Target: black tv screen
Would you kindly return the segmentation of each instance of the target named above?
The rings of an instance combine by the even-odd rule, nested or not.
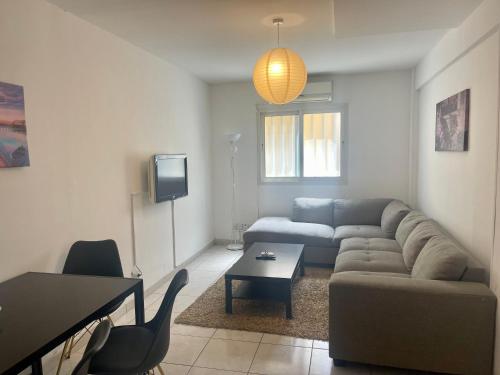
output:
[[[152,193],[154,202],[161,202],[169,200],[174,200],[188,195],[187,168],[187,156],[184,154],[166,154],[162,155],[153,155],[152,162],[153,181],[150,181],[154,188]]]

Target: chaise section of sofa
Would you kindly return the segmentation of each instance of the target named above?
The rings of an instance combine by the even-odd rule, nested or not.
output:
[[[339,365],[347,361],[428,371],[463,374],[491,374],[496,305],[496,298],[485,284],[485,273],[481,265],[436,222],[417,211],[410,211],[397,227],[394,240],[354,238],[343,240],[329,287],[330,331],[330,355]]]
[[[406,205],[400,201],[391,199],[342,199],[295,198],[293,205],[292,215],[290,218],[284,217],[264,217],[257,220],[243,235],[244,242],[246,248],[255,242],[295,243],[304,244],[305,262],[311,264],[335,264],[340,244],[343,239],[355,237],[375,238],[394,240],[395,232],[399,223],[410,210]]]

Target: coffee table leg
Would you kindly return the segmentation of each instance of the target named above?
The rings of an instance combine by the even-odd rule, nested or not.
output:
[[[291,319],[293,318],[292,309],[292,282],[290,282],[286,287],[286,292],[285,296],[286,300],[285,301],[286,317],[287,319]]]
[[[231,314],[232,314],[232,280],[230,279],[225,279],[225,290],[226,298],[225,307],[226,313]]]

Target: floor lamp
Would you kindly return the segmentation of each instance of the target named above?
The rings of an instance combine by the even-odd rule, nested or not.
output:
[[[235,229],[236,223],[235,222],[237,214],[237,204],[236,199],[237,183],[235,169],[235,158],[238,151],[237,144],[242,134],[239,133],[231,133],[227,134],[227,138],[230,145],[230,149],[231,155],[230,163],[232,178],[232,192],[231,215],[231,242],[227,245],[227,249],[232,251],[243,250],[244,247],[240,239],[240,232],[239,228]],[[237,235],[234,235],[236,231]]]

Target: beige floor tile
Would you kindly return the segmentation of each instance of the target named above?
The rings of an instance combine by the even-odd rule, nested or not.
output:
[[[232,340],[242,341],[257,342],[257,343],[261,341],[263,335],[262,333],[245,331],[234,330],[222,329],[217,329],[213,337],[214,338]]]
[[[306,347],[312,347],[313,340],[284,336],[272,334],[264,334],[262,339],[262,343],[274,344],[285,345],[297,346]]]
[[[197,298],[198,297],[192,296],[177,296],[174,303],[173,307],[173,311],[183,311],[193,303],[194,303]]]
[[[253,358],[259,344],[255,343],[238,341],[215,339],[212,338],[201,354],[195,364],[195,366],[234,371],[247,372],[250,367]]]
[[[179,292],[178,296],[193,296],[197,297],[204,293],[211,284],[209,285],[208,285],[204,283],[196,282],[198,283],[190,283]]]
[[[307,375],[309,371],[310,360],[311,356],[311,348],[292,346],[265,344],[260,344],[250,369],[252,373],[275,375]]]
[[[163,361],[165,363],[185,365],[192,365],[196,360],[208,342],[208,338],[195,337],[191,336],[171,335],[171,339],[169,349],[167,355]]]
[[[78,363],[81,359],[84,353],[73,353],[69,359],[65,359],[62,364],[61,368],[60,375],[70,375],[74,368]],[[49,374],[56,374],[58,364],[59,360],[59,356],[54,356],[49,362],[44,365],[44,373]]]
[[[329,345],[328,341],[316,340],[314,340],[313,343],[313,348],[321,349],[325,349],[327,350],[329,349]]]
[[[310,375],[370,375],[370,368],[367,366],[355,364],[348,364],[343,367],[335,367],[332,360],[329,356],[328,350],[318,349],[313,349],[313,352],[311,358]]]
[[[187,375],[188,373],[191,368],[190,366],[161,363],[160,365],[164,372],[169,375]]]
[[[196,367],[193,366],[190,371],[188,375],[244,375],[247,373],[243,372],[239,372],[224,370],[213,369]]]
[[[214,271],[209,271],[196,269],[188,275],[190,275],[190,280],[194,282],[203,282],[207,280],[211,280],[214,281],[218,279],[222,274],[222,272]]]
[[[336,370],[334,373],[334,367],[333,360],[329,356],[328,350],[317,349],[313,349],[313,352],[311,358],[310,375],[324,375],[333,374],[337,375]]]
[[[145,298],[144,302],[144,306],[147,308],[148,307],[154,303],[163,299],[163,295],[165,294],[157,293],[153,293],[151,294]]]
[[[147,322],[154,318],[158,310],[157,308],[148,308],[146,309],[145,310],[145,321]],[[133,319],[131,323],[132,324],[136,323],[135,322],[135,319]]]
[[[171,334],[181,335],[201,337],[212,337],[217,329],[211,328],[201,327],[195,326],[176,324],[171,325]]]
[[[135,322],[135,312],[136,311],[132,310],[125,313],[125,314],[121,316],[117,319],[113,319],[115,325],[118,326],[123,325],[127,325],[134,324]]]

